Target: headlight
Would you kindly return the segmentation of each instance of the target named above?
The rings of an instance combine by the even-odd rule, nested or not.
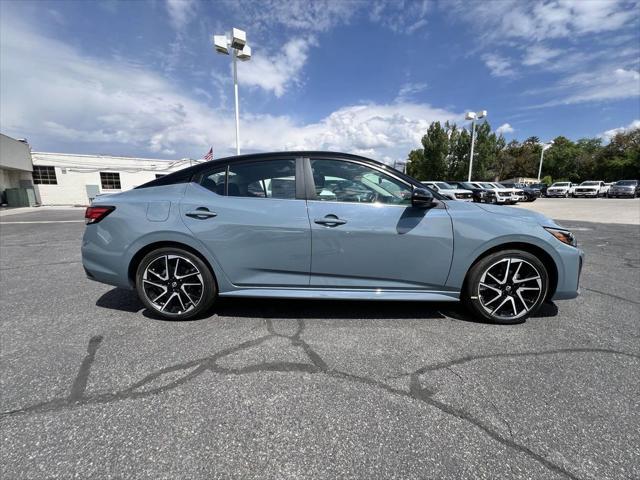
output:
[[[577,243],[576,239],[572,232],[565,230],[548,227],[544,227],[546,231],[547,231],[560,241],[568,245],[576,247]]]

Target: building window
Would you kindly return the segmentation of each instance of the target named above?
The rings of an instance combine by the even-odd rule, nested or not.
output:
[[[155,178],[158,179],[163,177],[167,175],[165,174],[155,174]]]
[[[100,172],[101,186],[102,190],[120,190],[121,188],[120,177],[120,173],[108,172]]]
[[[33,177],[33,183],[36,184],[57,185],[57,180],[55,171],[55,167],[51,166],[34,166],[32,175]]]

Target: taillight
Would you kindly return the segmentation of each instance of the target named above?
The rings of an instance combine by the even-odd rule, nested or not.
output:
[[[86,224],[92,224],[97,223],[103,219],[114,210],[115,210],[115,206],[91,206],[86,208],[85,215],[85,220]]]

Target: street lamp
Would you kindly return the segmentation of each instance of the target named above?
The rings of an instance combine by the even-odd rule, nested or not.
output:
[[[472,120],[472,135],[470,156],[468,178],[468,182],[471,182],[472,174],[472,168],[474,152],[474,147],[476,135],[475,130],[476,119],[481,119],[487,117],[487,111],[483,110],[478,112],[467,112],[465,118],[467,120]]]
[[[548,149],[553,145],[553,141],[548,142],[550,143],[544,144],[542,145],[542,149],[541,154],[539,168],[537,179],[538,183],[540,182],[544,155],[544,152]]]
[[[233,76],[234,86],[235,108],[236,147],[236,154],[240,155],[239,116],[239,102],[237,76],[237,60],[244,61],[250,60],[251,56],[251,48],[246,42],[246,31],[233,28],[230,34],[220,35],[214,35],[213,38],[214,47],[217,53],[227,55],[232,52]]]

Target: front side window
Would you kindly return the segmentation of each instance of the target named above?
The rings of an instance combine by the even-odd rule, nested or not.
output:
[[[121,190],[120,174],[116,172],[100,172],[101,186],[102,190]]]
[[[411,205],[412,187],[397,179],[370,167],[352,162],[337,160],[311,160],[311,165],[315,186],[316,200],[362,203],[379,203],[401,205]]]
[[[277,160],[272,160],[233,164],[229,166],[227,185],[227,195],[232,196],[258,198],[296,199],[295,159],[287,159]]]
[[[57,185],[57,179],[55,171],[55,167],[51,166],[34,166],[32,175],[34,184],[40,184]]]

